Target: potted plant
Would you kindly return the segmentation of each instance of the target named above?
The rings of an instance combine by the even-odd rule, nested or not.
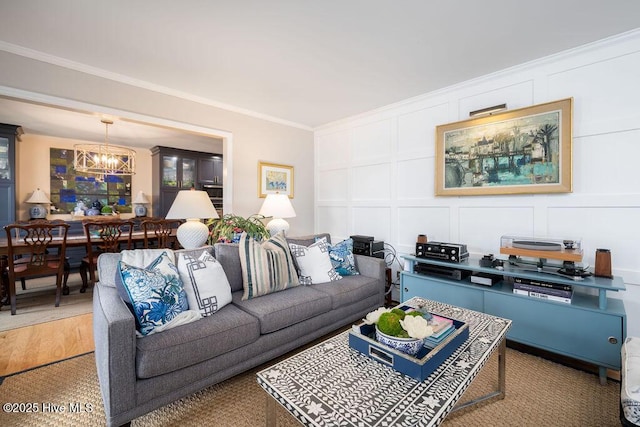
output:
[[[424,317],[429,315],[418,311],[414,311],[406,312],[398,308],[390,309],[382,307],[374,311],[367,314],[364,322],[370,325],[375,324],[376,336],[377,341],[392,348],[413,356],[418,353],[423,344],[423,340],[433,334],[433,328],[428,324],[428,320]]]
[[[269,238],[269,233],[262,221],[265,217],[261,215],[252,215],[246,218],[232,214],[226,214],[221,218],[208,220],[207,225],[210,230],[208,242],[210,244],[221,242],[228,243],[236,243],[240,240],[240,235],[245,232],[252,237],[258,240]]]

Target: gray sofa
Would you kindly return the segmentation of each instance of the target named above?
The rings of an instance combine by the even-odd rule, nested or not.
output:
[[[232,289],[233,301],[214,314],[191,323],[141,338],[136,338],[134,317],[118,294],[114,281],[119,254],[102,254],[98,261],[98,275],[100,282],[94,287],[93,308],[93,323],[96,363],[106,416],[107,425],[123,425],[138,417],[169,403],[259,365],[335,330],[355,322],[384,303],[385,262],[381,259],[356,255],[356,265],[361,275],[347,276],[336,282],[295,287],[242,302],[242,274],[237,244],[217,244],[211,249],[224,270]],[[287,240],[307,245],[313,243],[315,235]]]

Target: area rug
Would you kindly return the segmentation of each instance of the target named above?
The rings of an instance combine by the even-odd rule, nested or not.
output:
[[[487,403],[475,408],[467,408],[450,415],[442,425],[447,427],[478,426],[613,426],[620,425],[618,415],[619,383],[611,380],[604,386],[600,384],[597,376],[508,348],[507,353],[507,394],[504,400]],[[104,410],[98,383],[93,353],[6,377],[0,386],[1,402],[49,404],[48,408],[65,408],[65,412],[43,411],[28,414],[0,412],[0,426],[105,426]],[[131,425],[139,427],[187,425],[210,426],[259,426],[265,424],[265,410],[267,395],[256,382],[255,374],[267,364],[177,401],[133,421]],[[497,382],[497,358],[495,354],[462,398],[462,402],[481,395],[494,388]],[[277,404],[277,425],[287,427],[300,424]]]
[[[2,306],[0,310],[0,331],[4,331],[65,318],[92,312],[92,292],[90,288],[86,293],[79,293],[82,284],[79,273],[69,275],[68,285],[70,289],[70,294],[61,296],[60,307],[55,307],[55,278],[46,278],[27,280],[27,290],[22,290],[18,282],[16,287],[17,301],[16,315],[11,315],[10,306]]]

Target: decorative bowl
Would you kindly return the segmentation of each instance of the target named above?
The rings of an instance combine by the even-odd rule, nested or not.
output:
[[[423,345],[423,339],[408,338],[404,338],[396,337],[385,334],[380,331],[376,324],[376,340],[380,343],[388,346],[411,356],[415,356],[419,351]]]

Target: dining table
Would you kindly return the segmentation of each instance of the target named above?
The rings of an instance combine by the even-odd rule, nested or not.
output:
[[[4,272],[8,265],[8,242],[7,237],[0,238],[0,272]],[[72,247],[86,247],[87,243],[87,238],[85,234],[67,235],[66,244],[67,248]],[[0,307],[9,304],[8,287],[8,278],[6,274],[1,274],[0,299]],[[18,254],[25,253],[29,253],[28,245],[14,239],[13,242],[14,253]],[[132,233],[132,248],[135,248],[136,243],[144,242],[144,232],[139,230],[134,230]],[[54,236],[53,238],[53,242],[57,241],[62,242],[62,237]],[[126,240],[128,236],[122,236],[121,239]]]

